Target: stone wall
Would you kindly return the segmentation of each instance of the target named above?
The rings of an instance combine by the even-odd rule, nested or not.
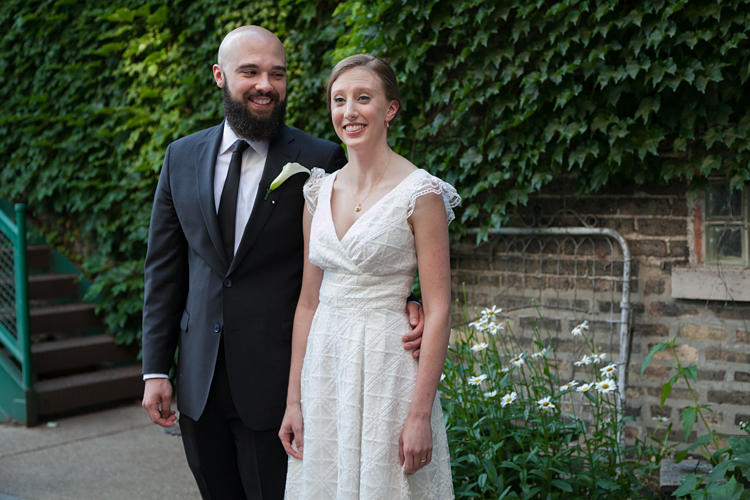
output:
[[[744,302],[677,299],[673,297],[671,277],[675,268],[701,266],[700,222],[702,210],[700,196],[689,193],[686,183],[674,182],[664,186],[641,186],[619,183],[592,195],[575,196],[572,181],[562,180],[547,187],[515,215],[506,227],[517,227],[548,222],[551,214],[558,213],[551,226],[581,227],[583,222],[572,214],[577,213],[585,222],[616,231],[626,239],[632,255],[630,342],[626,413],[636,418],[627,435],[644,439],[657,425],[654,416],[669,417],[673,423],[670,439],[682,441],[680,411],[693,402],[683,381],[676,383],[664,407],[659,408],[662,386],[675,372],[675,360],[670,352],[657,353],[642,377],[639,371],[644,358],[654,345],[667,338],[677,337],[679,357],[684,365],[698,364],[698,382],[693,386],[699,403],[711,405],[714,413],[705,412],[717,432],[739,434],[737,423],[750,420],[750,303]],[[540,308],[561,358],[561,376],[563,382],[578,376],[571,362],[579,356],[580,346],[569,336],[570,329],[584,319],[592,319],[597,351],[606,352],[613,361],[619,358],[619,305],[622,283],[613,278],[603,279],[608,272],[615,277],[621,268],[619,248],[606,248],[606,243],[593,241],[587,251],[589,257],[581,259],[554,250],[552,243],[538,243],[533,250],[515,241],[516,259],[501,260],[510,254],[508,241],[492,240],[477,247],[472,236],[452,246],[453,285],[455,298],[462,299],[465,287],[469,309],[496,305],[507,309],[511,327],[529,346],[531,334],[528,324],[537,315],[530,303],[531,297]],[[524,253],[533,257],[521,263],[517,257]],[[697,424],[692,437],[704,430]],[[583,244],[580,237],[566,244]]]

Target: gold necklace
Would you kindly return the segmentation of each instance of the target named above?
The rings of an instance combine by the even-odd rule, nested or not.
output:
[[[361,205],[369,196],[374,188],[378,185],[389,165],[393,154],[391,149],[388,161],[383,171],[378,179],[374,185],[370,189],[365,197],[361,202],[357,201],[354,195],[353,185],[351,181],[350,169],[347,170],[347,174],[350,185],[350,191],[353,198],[356,204],[354,209],[356,213],[361,211]]]

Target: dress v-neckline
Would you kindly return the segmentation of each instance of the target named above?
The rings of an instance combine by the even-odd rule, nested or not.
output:
[[[339,238],[335,223],[333,219],[332,203],[333,185],[340,170],[336,171],[332,176],[331,184],[328,195],[328,201],[329,219],[333,228],[334,234],[339,243],[342,243],[344,239],[348,236],[352,229],[371,212],[380,206],[383,201],[395,192],[408,179],[421,169],[417,169],[409,174],[390,190],[379,199],[368,209],[349,227],[341,238]]]

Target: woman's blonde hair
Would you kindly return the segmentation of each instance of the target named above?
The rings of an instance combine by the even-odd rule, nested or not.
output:
[[[348,57],[339,62],[332,70],[327,83],[327,106],[330,114],[331,110],[331,95],[333,83],[345,72],[356,67],[362,67],[374,73],[378,78],[380,82],[386,98],[389,101],[396,100],[399,106],[391,122],[395,119],[401,108],[401,100],[396,77],[394,70],[384,59],[370,54],[360,54]]]

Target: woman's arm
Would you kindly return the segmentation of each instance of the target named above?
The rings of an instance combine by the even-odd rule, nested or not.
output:
[[[432,407],[444,366],[450,334],[450,298],[451,294],[448,225],[442,196],[437,194],[425,194],[416,199],[414,210],[409,220],[414,230],[421,288],[424,302],[425,324],[415,391],[409,414],[400,438],[400,459],[406,473],[410,475],[431,462],[432,454],[432,438],[430,422]]]
[[[312,216],[305,207],[303,215],[304,255],[303,277],[301,292],[294,318],[292,346],[292,352],[286,409],[279,435],[287,454],[302,460],[303,442],[303,425],[300,400],[300,386],[301,372],[306,348],[307,340],[313,317],[319,301],[319,291],[323,276],[323,270],[308,261],[310,231]],[[293,440],[297,450],[292,447]]]

